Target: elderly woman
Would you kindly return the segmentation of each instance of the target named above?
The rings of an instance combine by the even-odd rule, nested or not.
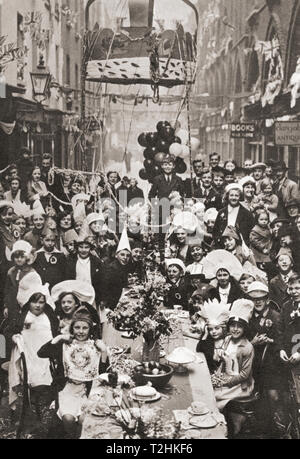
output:
[[[251,212],[255,212],[258,208],[263,208],[263,205],[258,198],[255,193],[256,193],[256,183],[253,177],[249,176],[245,176],[247,177],[243,177],[239,182],[239,185],[241,185],[243,189],[243,193],[244,199],[241,203],[247,210]]]
[[[226,227],[231,226],[235,227],[248,246],[250,233],[254,225],[254,218],[251,212],[241,205],[243,190],[242,186],[234,183],[227,186],[225,192],[225,197],[226,207],[225,207],[219,211],[213,230],[213,238],[218,245],[221,246],[221,239]]]
[[[166,303],[166,307],[171,309],[175,306],[181,306],[185,310],[189,310],[188,303],[188,290],[186,282],[184,277],[186,269],[184,263],[179,259],[166,259],[166,268],[167,280],[169,284],[170,288],[167,295]]]

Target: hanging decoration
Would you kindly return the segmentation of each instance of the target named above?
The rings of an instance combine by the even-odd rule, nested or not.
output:
[[[78,17],[79,13],[77,12],[72,11],[67,5],[64,5],[61,10],[62,15],[66,18],[66,23],[67,27],[72,28],[73,28],[76,26],[78,19]]]
[[[117,30],[107,29],[96,29],[86,34],[96,45],[90,49],[87,64],[87,81],[121,84],[150,84],[154,90],[154,101],[158,101],[158,86],[171,87],[193,82],[195,77],[196,59],[196,39],[197,29],[193,34],[185,31],[181,23],[177,22],[175,30],[154,30],[152,21],[145,27],[122,27],[122,22]],[[151,3],[145,2],[148,7]]]
[[[261,99],[262,107],[265,107],[267,104],[272,105],[274,102],[276,97],[279,95],[282,88],[284,77],[283,65],[281,56],[280,51],[280,44],[278,38],[273,38],[272,41],[266,42],[262,42],[258,41],[255,46],[255,50],[262,53],[264,55],[266,63],[269,63],[268,82],[266,86],[265,92]]]
[[[36,42],[37,46],[40,50],[45,50],[48,42],[49,42],[51,33],[49,29],[42,29],[42,20],[43,16],[40,11],[33,11],[25,14],[23,24],[23,33],[29,33],[32,39]]]
[[[297,61],[296,67],[295,71],[291,77],[290,82],[291,96],[291,100],[290,107],[293,108],[296,106],[296,102],[297,100],[300,96],[300,56]]]

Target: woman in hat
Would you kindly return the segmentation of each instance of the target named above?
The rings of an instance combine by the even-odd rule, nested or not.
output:
[[[226,203],[226,207],[225,207],[219,211],[215,224],[213,232],[213,238],[218,245],[221,246],[221,239],[225,229],[228,226],[233,226],[237,228],[248,246],[250,233],[254,225],[254,219],[251,213],[241,205],[243,189],[239,184],[231,184],[226,187],[226,195],[225,199]]]
[[[199,314],[205,322],[206,332],[197,345],[196,352],[201,352],[205,355],[208,367],[211,374],[215,373],[223,363],[222,359],[224,351],[225,338],[227,334],[227,325],[229,318],[229,305],[214,300],[214,301],[205,302],[202,306]]]
[[[249,250],[247,254],[242,247],[242,243],[241,239],[238,234],[235,227],[228,226],[225,230],[222,236],[223,244],[225,250],[233,254],[239,260],[242,265],[247,261],[249,261],[256,266],[256,262],[252,252]]]
[[[178,259],[166,259],[166,270],[167,280],[170,288],[167,294],[166,302],[165,306],[171,310],[175,305],[181,306],[183,310],[188,310],[188,290],[186,281],[184,277],[186,269],[184,264],[182,260]]]
[[[103,373],[109,365],[108,360],[106,347],[102,341],[95,339],[93,335],[93,322],[89,313],[85,308],[80,308],[74,315],[70,328],[70,333],[63,334],[59,335],[40,348],[38,352],[39,357],[53,360],[56,364],[56,374],[54,383],[59,391],[58,397],[59,405],[58,415],[62,420],[67,438],[78,438],[80,434],[83,417],[83,405],[86,403],[93,381],[97,379],[99,374]]]
[[[105,218],[102,213],[90,213],[86,218],[84,225],[87,225],[89,234],[93,238],[94,244],[94,251],[97,256],[104,262],[109,262],[113,260],[118,243],[119,242],[117,236],[111,231],[110,231],[105,223]]]
[[[254,381],[252,375],[252,368],[254,356],[254,349],[252,345],[246,337],[250,320],[252,316],[254,305],[252,301],[245,299],[239,299],[234,302],[230,311],[228,326],[229,335],[226,339],[223,347],[224,351],[221,357],[223,361],[223,382],[220,388],[215,388],[215,393],[218,409],[223,411],[226,405],[232,400],[249,397],[252,393],[254,388]],[[234,434],[239,433],[241,425],[236,424]],[[235,425],[234,419],[232,419]]]

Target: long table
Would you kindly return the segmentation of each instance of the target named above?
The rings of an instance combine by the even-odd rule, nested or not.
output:
[[[216,427],[211,429],[203,429],[201,438],[224,439],[227,431],[225,421],[222,415],[218,411],[207,363],[204,355],[198,352],[196,361],[188,366],[188,373],[184,374],[174,373],[167,387],[160,391],[163,397],[158,401],[148,405],[154,408],[158,407],[164,410],[165,414],[173,415],[173,410],[185,410],[190,406],[193,401],[200,401],[206,404],[213,414],[215,418],[220,421]],[[117,331],[111,326],[108,326],[107,332],[103,338],[107,346],[131,347],[131,355],[134,360],[141,361],[142,347],[142,339],[140,338],[133,340],[122,338],[121,333]],[[193,338],[184,336],[184,328],[188,324],[183,322],[183,328],[182,332],[174,338],[171,337],[166,344],[165,350],[168,355],[175,348],[183,346],[195,352],[197,341]],[[103,422],[103,418],[98,418],[88,412],[84,420],[81,438],[95,438]],[[93,388],[90,396],[93,397]]]

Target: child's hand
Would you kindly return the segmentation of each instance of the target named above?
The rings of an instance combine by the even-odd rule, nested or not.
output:
[[[269,253],[269,249],[264,249],[263,252],[264,254],[268,254]]]
[[[102,340],[99,339],[95,341],[95,345],[99,351],[103,352],[101,353],[106,353],[107,351],[107,350],[106,346]]]
[[[21,337],[21,334],[15,334],[17,335],[13,335],[12,340],[16,345],[18,341]]]
[[[68,333],[66,333],[64,334],[59,335],[52,340],[52,344],[57,344],[61,342],[70,343],[72,341],[73,337],[74,336]]]

